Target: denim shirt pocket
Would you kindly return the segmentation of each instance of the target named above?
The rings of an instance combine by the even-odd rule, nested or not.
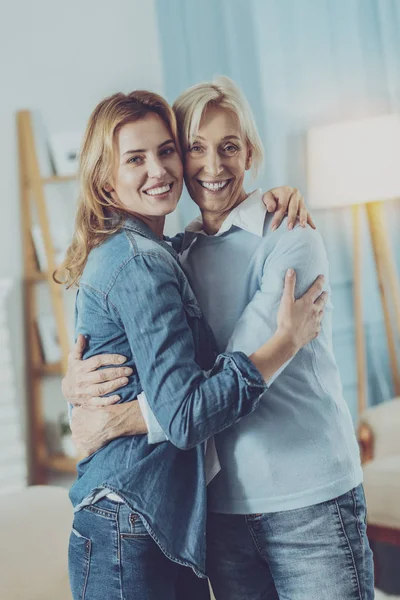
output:
[[[185,310],[189,317],[201,319],[203,317],[201,309],[195,296],[186,277],[181,277],[182,289],[182,298]]]
[[[214,338],[212,333],[204,319],[203,314],[189,283],[185,278],[182,285],[182,295],[183,305],[187,316],[187,320],[191,328],[196,352],[196,361],[203,370],[208,371],[212,366],[216,357],[216,351]]]
[[[189,317],[201,319],[202,317],[202,313],[200,308],[197,304],[197,302],[193,302],[189,301],[184,301],[184,306],[185,310],[189,316]]]
[[[196,350],[196,358],[200,365],[200,358],[203,351],[201,340],[202,336],[201,334],[203,325],[203,321],[202,314],[201,310],[197,303],[197,301],[193,294],[193,299],[189,296],[183,296],[183,305],[186,313],[187,321],[191,329],[194,343],[194,346]]]

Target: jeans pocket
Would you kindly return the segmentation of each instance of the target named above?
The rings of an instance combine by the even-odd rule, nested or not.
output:
[[[363,518],[365,526],[367,526],[368,516],[368,510],[366,498],[363,484],[360,484],[360,493],[362,497],[363,503],[362,501],[364,512],[364,518]]]
[[[74,600],[84,600],[85,598],[90,565],[91,549],[91,540],[80,534],[76,529],[72,528],[70,536],[68,555],[69,569],[69,577],[71,590]]]
[[[362,484],[361,484],[355,488],[351,491],[354,509],[354,516],[356,520],[359,535],[361,544],[363,546],[365,545],[366,537],[367,516],[366,515],[366,504],[365,497]]]
[[[141,516],[136,513],[131,512],[129,516],[130,528],[130,533],[121,533],[121,537],[126,538],[146,538],[151,537],[145,526]]]

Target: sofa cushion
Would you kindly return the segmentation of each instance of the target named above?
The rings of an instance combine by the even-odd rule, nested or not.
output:
[[[366,463],[363,468],[364,472],[364,487],[367,501],[368,521],[371,525],[378,525],[398,529],[400,530],[400,455],[395,455]]]
[[[71,600],[72,596],[69,589],[67,556],[68,544],[72,521],[72,508],[66,489],[50,486],[31,486],[20,492],[0,497],[0,529],[1,533],[0,556],[0,598],[10,600]]]

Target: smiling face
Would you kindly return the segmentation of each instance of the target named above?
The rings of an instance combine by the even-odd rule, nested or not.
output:
[[[247,197],[243,187],[245,172],[251,165],[251,152],[241,129],[238,117],[231,111],[218,107],[209,106],[202,117],[197,135],[185,154],[185,181],[190,195],[203,213],[203,218],[207,214],[224,215]]]
[[[106,187],[115,203],[121,205],[130,213],[136,216],[153,228],[159,229],[159,225],[164,222],[164,217],[175,209],[181,195],[183,183],[183,171],[182,162],[177,150],[176,143],[164,121],[155,113],[149,113],[140,120],[127,123],[120,128],[116,140],[116,162],[113,173],[113,182]]]

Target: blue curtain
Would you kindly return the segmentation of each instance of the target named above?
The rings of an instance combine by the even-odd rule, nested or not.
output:
[[[157,0],[157,6],[167,98],[172,101],[188,86],[219,74],[229,75],[243,88],[252,106],[266,150],[266,162],[263,175],[258,183],[265,189],[284,184],[298,187],[307,195],[305,133],[310,126],[400,110],[400,0],[246,0]],[[329,254],[335,311],[334,330],[335,352],[341,373],[345,394],[354,418],[356,417],[357,393],[354,339],[351,214],[345,210],[319,211],[314,215]],[[370,403],[374,404],[390,398],[393,394],[380,301],[368,231],[364,222],[364,316],[367,346]],[[387,228],[398,263],[400,258],[400,236],[396,235],[400,225],[399,204],[386,202]],[[182,203],[183,220],[188,221],[194,214],[193,204],[186,197]]]

